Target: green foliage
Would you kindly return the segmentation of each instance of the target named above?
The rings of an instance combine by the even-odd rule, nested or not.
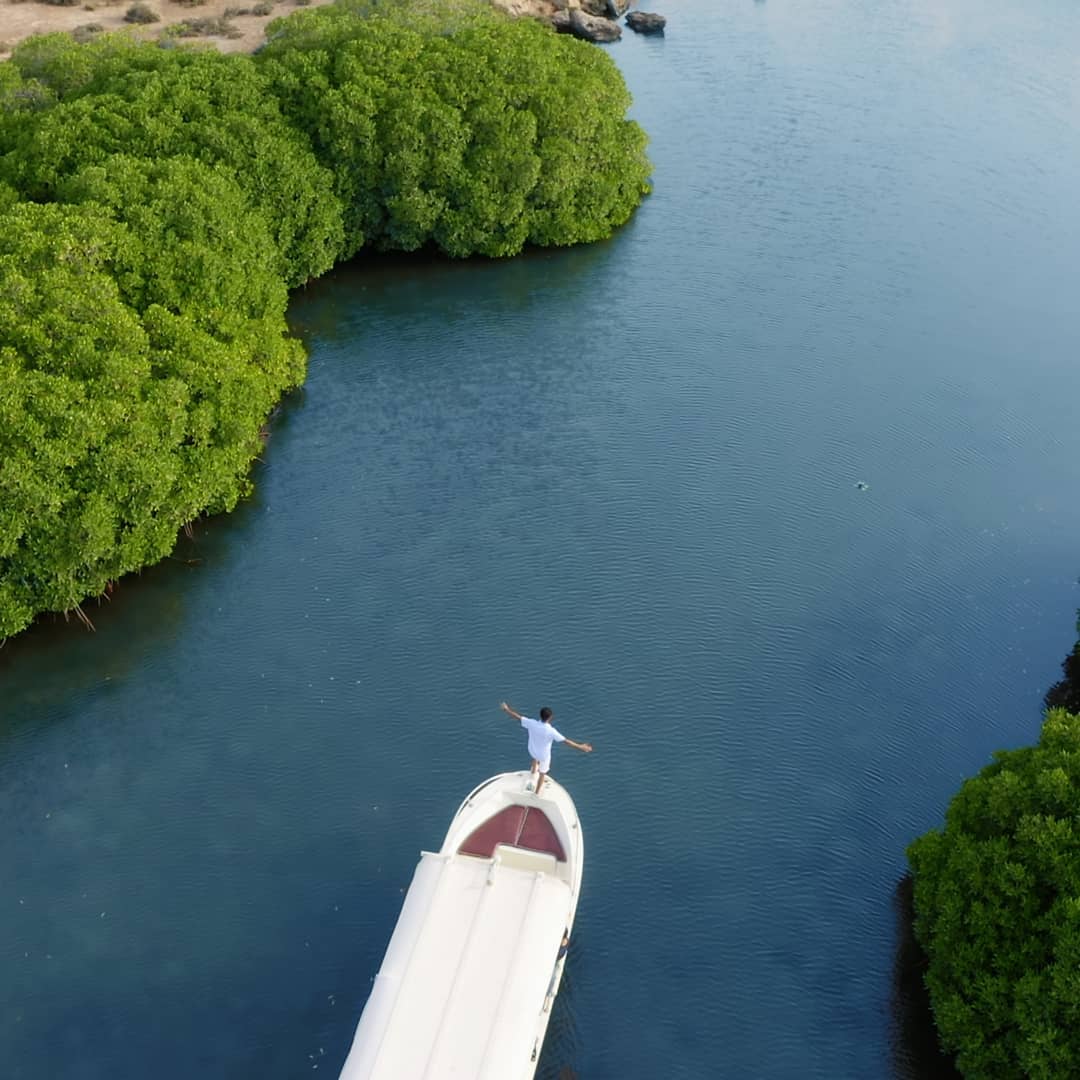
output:
[[[17,46],[8,62],[23,78],[36,80],[48,86],[59,98],[86,85],[92,77],[95,65],[93,59],[95,51],[101,46],[97,42],[93,48],[74,42],[67,34],[53,33],[27,38]]]
[[[284,338],[284,288],[266,288],[267,308],[217,325],[212,312],[168,308],[152,301],[142,314],[125,301],[124,270],[140,264],[143,240],[102,207],[18,204],[0,218],[0,638],[18,631],[40,610],[66,610],[102,590],[110,580],[162,558],[172,548],[179,527],[202,511],[230,509],[248,488],[246,473],[259,447],[259,427],[283,389],[300,381],[304,365],[299,345]],[[185,243],[181,239],[161,252],[157,283],[135,282],[133,290],[183,298],[185,282],[175,283],[164,268],[184,257]],[[187,194],[182,181],[169,173],[134,180],[163,201]],[[264,231],[260,241],[233,238],[232,252],[250,261],[259,256],[252,243],[271,248]],[[197,240],[205,236],[206,223],[195,221],[190,228]]]
[[[229,170],[212,168],[193,158],[177,157],[157,162],[115,154],[102,165],[89,166],[61,184],[57,194],[60,202],[98,205],[109,210],[112,217],[128,226],[129,241],[110,261],[124,301],[140,312],[156,303],[174,312],[197,311],[208,329],[223,328],[227,334],[234,319],[259,319],[284,309],[288,291],[274,271],[274,247],[264,217],[252,209]]]
[[[644,132],[624,116],[630,99],[618,70],[604,52],[570,38],[557,36],[534,21],[504,18],[483,5],[463,2],[444,6],[369,1],[298,13],[270,25],[271,40],[258,57],[291,120],[309,135],[320,159],[333,170],[346,213],[346,255],[366,244],[382,249],[413,250],[431,241],[451,255],[515,255],[526,244],[567,244],[604,238],[627,219],[649,187]]]
[[[994,763],[963,785],[948,809],[944,831],[933,830],[911,844],[908,853],[915,880],[916,933],[930,960],[926,980],[943,1045],[957,1054],[957,1065],[965,1076],[1001,1080],[1024,1077],[1046,1080],[1080,1074],[1080,718],[1061,709],[1048,711],[1038,746],[996,754]]]
[[[2,62],[0,66],[0,156],[10,149],[19,133],[32,115],[51,108],[55,103],[55,93],[38,80],[25,78],[12,62]]]
[[[6,64],[26,78],[36,79],[49,86],[59,99],[99,91],[114,80],[144,72],[165,70],[177,62],[177,57],[148,43],[139,41],[124,33],[109,34],[94,42],[90,48],[74,48],[64,34],[54,33],[28,38],[19,44]]]
[[[162,50],[151,45],[133,46],[110,38],[84,46],[75,45],[66,35],[54,35],[19,46],[12,59],[25,78],[31,76],[56,94],[60,103],[22,126],[0,175],[34,201],[55,199],[59,183],[89,164],[101,164],[114,154],[155,159],[184,154],[228,169],[249,199],[269,220],[280,255],[279,271],[289,285],[297,285],[328,270],[336,260],[342,244],[341,212],[330,173],[316,162],[306,138],[288,126],[264,80],[248,56],[225,56],[213,51]]]
[[[288,283],[297,285],[365,246],[409,251],[432,242],[453,256],[516,254],[527,243],[550,245],[600,240],[626,221],[649,186],[644,132],[624,117],[630,100],[621,76],[607,53],[527,20],[512,20],[473,0],[436,4],[405,0],[356,0],[280,19],[270,25],[270,41],[255,59],[134,44],[111,35],[80,48],[65,34],[28,40],[11,58],[30,96],[45,95],[37,114],[12,128],[2,177],[35,202],[53,199],[61,179],[114,153],[155,158],[180,153],[227,166],[273,225]]]
[[[431,243],[452,255],[512,256],[526,244],[568,244],[605,237],[626,220],[647,189],[648,168],[641,129],[624,118],[630,97],[606,54],[526,20],[511,22],[476,0],[355,0],[271,23],[271,41],[257,58],[142,44],[122,34],[53,34],[26,40],[0,68],[0,639],[23,628],[40,611],[71,609],[119,576],[159,560],[172,548],[178,528],[200,513],[231,509],[244,494],[265,418],[284,390],[302,381],[305,357],[284,326],[287,292],[365,246],[409,251]]]

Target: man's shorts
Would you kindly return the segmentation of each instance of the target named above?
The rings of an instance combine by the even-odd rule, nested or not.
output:
[[[538,772],[545,775],[549,772],[551,761],[550,754],[545,760],[538,761]]]

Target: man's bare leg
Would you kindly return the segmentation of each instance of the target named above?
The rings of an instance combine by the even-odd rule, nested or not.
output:
[[[546,774],[539,772],[537,774],[537,780],[535,792],[538,796],[546,779]]]
[[[528,789],[532,790],[536,790],[536,778],[538,774],[538,769],[539,763],[534,759],[531,763],[531,778],[527,786]]]

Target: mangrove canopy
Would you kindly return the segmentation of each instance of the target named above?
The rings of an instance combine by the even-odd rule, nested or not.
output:
[[[113,34],[80,45],[62,33],[26,40],[0,68],[0,639],[24,628],[39,612],[72,610],[120,576],[156,562],[171,550],[179,529],[198,515],[231,509],[246,492],[264,421],[282,394],[304,377],[304,354],[284,323],[287,292],[362,249],[410,251],[429,246],[454,257],[514,255],[527,244],[558,245],[600,240],[626,221],[649,187],[644,133],[626,115],[630,95],[607,54],[527,20],[514,21],[473,0],[435,5],[418,0],[355,0],[274,21],[265,47],[255,57],[162,47]]]

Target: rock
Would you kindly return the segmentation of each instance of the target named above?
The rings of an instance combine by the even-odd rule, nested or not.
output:
[[[622,28],[617,22],[605,17],[592,17],[581,11],[575,11],[571,13],[572,31],[575,35],[592,42],[603,43],[616,41],[621,38]]]
[[[626,16],[626,22],[629,27],[636,32],[644,34],[662,34],[666,25],[666,18],[658,14],[639,11],[634,11]]]
[[[580,39],[596,43],[605,43],[618,40],[621,36],[621,27],[611,19],[589,15],[579,10],[557,11],[551,18],[551,24],[557,32],[571,34]]]
[[[580,0],[579,6],[585,13],[595,16],[616,19],[621,18],[629,9],[631,0]]]

